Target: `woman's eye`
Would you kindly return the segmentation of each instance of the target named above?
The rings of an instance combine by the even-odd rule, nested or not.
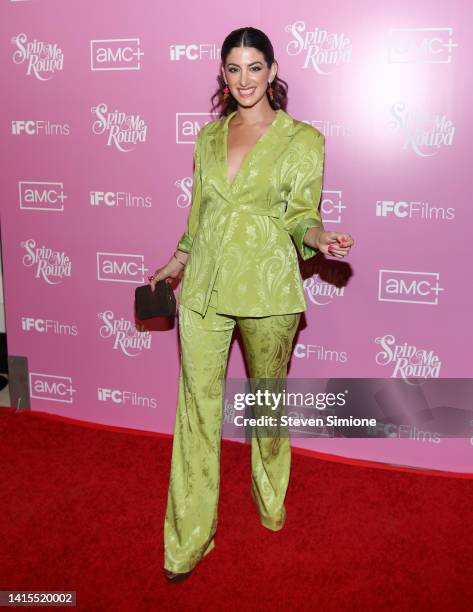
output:
[[[255,66],[250,69],[253,71],[260,71],[261,69],[261,67],[259,66]],[[231,73],[237,72],[236,71],[238,70],[234,67],[232,67],[227,70]]]

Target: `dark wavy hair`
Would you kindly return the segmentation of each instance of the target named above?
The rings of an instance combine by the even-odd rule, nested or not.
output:
[[[226,59],[232,48],[237,47],[250,47],[255,48],[262,53],[269,69],[275,60],[273,46],[267,35],[261,30],[251,27],[244,27],[232,31],[225,39],[222,45],[221,52],[221,61],[224,66]],[[220,71],[217,77],[218,88],[211,98],[212,106],[211,113],[218,112],[218,116],[221,118],[226,116],[238,108],[238,103],[230,92],[226,100],[224,99],[223,90],[225,83]],[[271,101],[268,94],[268,100],[271,106],[274,110],[281,109],[286,110],[287,104],[288,83],[276,76],[271,85],[273,92],[273,100]]]

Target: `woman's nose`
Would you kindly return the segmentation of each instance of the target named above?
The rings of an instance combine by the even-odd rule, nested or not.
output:
[[[241,72],[240,79],[240,85],[241,87],[245,87],[246,86],[248,81],[248,77],[247,72],[242,70]]]

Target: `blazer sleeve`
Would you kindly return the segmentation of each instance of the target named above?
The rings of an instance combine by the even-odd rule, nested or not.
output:
[[[303,242],[304,235],[309,227],[324,227],[320,214],[320,201],[323,181],[325,142],[325,138],[322,133],[311,128],[304,136],[301,153],[297,165],[297,169],[285,213],[283,217],[283,223],[291,236],[303,260],[307,260],[318,252],[318,249],[310,247]]]
[[[187,226],[186,230],[179,240],[177,245],[177,249],[184,252],[190,253],[192,248],[193,239],[197,230],[199,222],[199,217],[202,194],[201,157],[201,141],[202,127],[198,132],[194,148],[194,168],[191,199],[191,208],[187,220]]]

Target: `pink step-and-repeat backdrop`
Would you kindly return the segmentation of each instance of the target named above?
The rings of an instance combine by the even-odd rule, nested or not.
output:
[[[217,85],[220,45],[230,31],[248,24],[266,31],[273,43],[281,77],[289,83],[289,114],[322,130],[327,140],[322,212],[325,228],[351,232],[357,244],[344,262],[318,256],[303,270],[307,309],[295,345],[289,377],[472,377],[471,336],[472,290],[468,271],[471,257],[471,92],[473,44],[470,1],[451,0],[448,4],[428,0],[388,2],[379,0],[315,2],[300,0],[275,4],[243,0],[232,6],[219,2],[153,1],[6,0],[2,3],[1,34],[2,82],[1,160],[2,164],[1,224],[8,347],[11,355],[28,357],[31,409],[98,423],[169,433],[173,431],[179,367],[178,329],[155,320],[144,328],[134,326],[133,289],[169,259],[186,224],[191,194],[193,145],[200,126],[212,119],[210,98]],[[420,439],[413,435],[405,439],[294,439],[292,445],[357,458],[450,471],[473,472],[473,441],[469,439]],[[239,342],[233,342],[227,376],[246,376]]]

